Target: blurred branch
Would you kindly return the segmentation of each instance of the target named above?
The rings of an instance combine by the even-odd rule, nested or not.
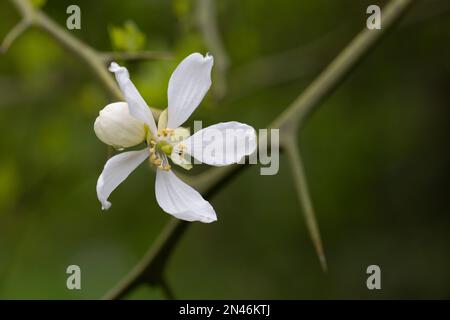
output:
[[[216,76],[214,90],[216,97],[220,99],[224,97],[227,89],[227,73],[230,63],[230,61],[218,29],[217,18],[216,4],[214,0],[197,0],[197,8],[196,15],[198,26],[202,34],[207,47],[213,55],[215,60],[215,74]]]
[[[294,80],[303,79],[308,77],[322,67],[322,62],[339,43],[339,39],[346,35],[346,27],[339,27],[315,39],[309,43],[303,44],[298,47],[284,51],[260,57],[240,66],[230,70],[229,77],[229,93],[227,96],[227,101],[233,101],[252,94],[261,90],[290,82]],[[402,22],[399,26],[399,28],[417,27],[417,24],[424,23],[450,13],[450,2],[447,0],[430,0],[420,2]]]
[[[17,9],[22,17],[23,21],[26,21],[30,25],[38,28],[46,32],[75,56],[85,63],[104,86],[112,97],[117,100],[122,101],[124,100],[122,94],[113,77],[108,71],[104,64],[105,61],[101,53],[77,38],[49,18],[45,13],[38,9],[33,7],[29,1],[25,0],[10,0]],[[161,110],[155,108],[151,108],[156,118],[159,116]]]
[[[320,262],[323,271],[327,272],[327,264],[319,229],[314,210],[308,186],[306,175],[298,146],[295,137],[290,136],[290,138],[284,140],[284,150],[288,156],[293,174],[293,178],[305,219],[306,225]]]
[[[168,284],[166,278],[162,278],[160,281],[160,285],[163,293],[169,301],[170,300],[174,300],[176,299],[174,294],[172,290]]]
[[[22,20],[13,27],[5,37],[0,47],[0,53],[6,53],[9,48],[16,39],[21,35],[29,28],[31,24],[29,20],[24,18]]]
[[[253,93],[257,90],[261,90],[271,86],[279,85],[287,82],[305,77],[317,71],[320,67],[324,58],[328,56],[331,51],[331,48],[335,47],[344,32],[344,28],[337,28],[320,37],[316,38],[311,42],[307,43],[295,48],[265,56],[255,59],[248,63],[238,67],[230,72],[230,93],[233,96],[227,96],[227,100],[235,100]]]
[[[170,52],[158,51],[148,51],[126,52],[117,52],[111,51],[113,52],[104,52],[100,53],[101,58],[103,59],[104,63],[108,64],[116,59],[131,61],[140,60],[170,60],[174,59],[174,55]]]
[[[175,246],[181,236],[185,231],[188,225],[187,222],[171,218],[171,219],[164,229],[145,255],[143,259],[120,281],[117,286],[110,290],[103,298],[107,300],[121,298],[130,291],[142,283],[147,283],[151,285],[161,284],[162,276],[165,266]]]
[[[399,20],[414,1],[415,0],[391,0],[383,11],[383,24],[381,29],[377,30],[370,30],[365,27],[351,42],[304,91],[273,123],[274,128],[283,128],[286,133],[298,132],[299,128],[303,126],[306,119],[328,95],[332,92],[361,61],[381,39]]]
[[[395,25],[410,6],[415,0],[391,0],[383,11],[383,27],[379,30],[369,30],[365,28],[351,42],[330,64],[293,103],[270,124],[268,128],[280,128],[280,141],[284,150],[294,147],[292,141],[296,141],[300,130],[304,125],[306,119],[320,104],[328,96],[343,82],[348,74],[369,54],[371,49],[380,41],[382,36]],[[189,224],[180,220],[171,219],[156,243],[150,248],[149,252],[125,278],[110,293],[105,296],[106,299],[115,299],[123,297],[129,290],[139,284],[141,279],[151,276],[151,279],[161,279],[163,269],[160,265],[165,265],[172,251]],[[226,183],[231,180],[234,176],[246,167],[244,164],[209,169],[194,180],[194,186],[208,198],[209,198]],[[306,198],[302,205],[307,207],[305,213],[310,230],[317,237],[319,230],[315,221],[307,189],[300,157],[297,152],[290,155],[296,174],[297,185],[302,189],[301,199]],[[316,251],[322,264],[325,265],[323,251],[317,245],[318,238],[314,238]],[[167,246],[163,245],[166,240],[169,244]],[[295,146],[293,152],[299,149]]]
[[[87,65],[104,85],[113,98],[120,100],[123,100],[121,93],[113,78],[105,67],[103,61],[98,53],[94,49],[78,39],[66,30],[57,24],[44,13],[40,10],[33,7],[29,1],[25,0],[10,0],[22,15],[25,13],[29,20],[32,26],[36,27],[46,32],[54,38],[58,42]]]

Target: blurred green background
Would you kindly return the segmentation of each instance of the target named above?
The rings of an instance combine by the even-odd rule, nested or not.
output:
[[[322,272],[307,233],[286,160],[282,155],[279,174],[260,177],[259,166],[251,166],[211,199],[220,220],[210,225],[195,223],[177,247],[165,273],[177,298],[205,299],[404,298],[450,298],[450,149],[450,6],[447,0],[420,1],[393,32],[386,37],[328,100],[312,116],[299,138],[329,265],[329,273]],[[170,217],[155,204],[153,172],[143,165],[110,197],[114,205],[106,214],[101,211],[94,187],[106,159],[106,148],[93,133],[93,123],[100,109],[112,101],[90,70],[42,31],[27,30],[0,59],[0,298],[57,298],[76,299],[101,297],[139,260]],[[291,102],[365,25],[368,4],[385,5],[387,1],[319,0],[302,1],[280,0],[233,0],[216,2],[218,27],[231,64],[227,74],[228,89],[222,98],[214,80],[212,90],[191,119],[202,119],[208,124],[233,119],[262,129]],[[68,31],[99,50],[162,50],[175,54],[173,61],[123,62],[149,105],[165,108],[167,81],[178,62],[189,53],[209,51],[197,19],[197,1],[186,0],[82,1],[47,1],[41,8],[58,23],[65,26],[67,5],[78,4],[81,9],[81,30]],[[20,20],[18,14],[8,1],[0,1],[0,39]],[[66,289],[66,266],[77,263],[82,269],[82,291]],[[366,268],[375,263],[382,269],[382,290],[369,291],[366,287]],[[143,287],[133,292],[128,298],[164,298],[159,289]]]

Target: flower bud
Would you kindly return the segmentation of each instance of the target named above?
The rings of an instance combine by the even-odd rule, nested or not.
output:
[[[94,130],[98,138],[103,142],[116,148],[120,149],[137,145],[145,140],[146,132],[145,125],[130,115],[128,104],[124,102],[118,102],[114,103],[111,103],[101,110],[94,124]]]

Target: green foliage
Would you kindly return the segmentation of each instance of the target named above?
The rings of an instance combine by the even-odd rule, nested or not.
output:
[[[123,27],[117,26],[113,26],[109,27],[109,33],[112,45],[114,50],[123,51],[134,52],[142,49],[145,47],[147,39],[145,34],[139,29],[135,22],[129,20],[124,23]]]
[[[186,16],[192,9],[192,1],[188,0],[176,0],[172,1],[173,10],[175,14],[178,18],[182,18]]]

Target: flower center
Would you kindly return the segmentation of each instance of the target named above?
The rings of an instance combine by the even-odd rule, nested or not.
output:
[[[149,142],[150,147],[149,149],[150,155],[149,159],[150,163],[159,168],[166,171],[168,171],[172,168],[168,162],[167,155],[169,155],[173,147],[167,142],[163,140],[159,141],[152,139]]]
[[[172,152],[173,148],[173,147],[171,144],[164,140],[161,140],[157,142],[156,146],[156,150],[165,154],[168,156],[170,156]]]

